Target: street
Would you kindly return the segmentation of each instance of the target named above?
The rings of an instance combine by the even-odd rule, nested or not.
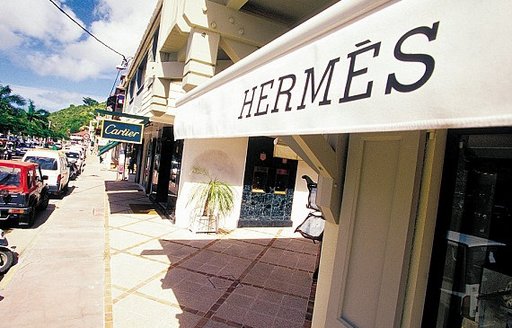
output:
[[[62,199],[51,199],[47,209],[37,214],[35,224],[29,228],[6,228],[6,236],[10,245],[16,246],[17,262],[0,280],[0,317],[12,327],[35,327],[39,326],[64,327],[99,327],[103,325],[104,317],[103,299],[104,283],[104,181],[110,172],[105,170],[98,164],[96,159],[91,156],[86,160],[91,163],[77,180],[70,182],[68,191]]]

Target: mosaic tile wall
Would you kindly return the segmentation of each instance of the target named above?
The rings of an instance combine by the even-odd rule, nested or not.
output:
[[[292,226],[291,215],[294,190],[289,188],[285,196],[272,193],[252,193],[250,185],[245,185],[243,192],[240,218],[238,226],[241,227],[283,227]]]

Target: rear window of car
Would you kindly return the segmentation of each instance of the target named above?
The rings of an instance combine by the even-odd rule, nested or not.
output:
[[[18,168],[14,168],[10,167],[0,166],[0,185],[3,186],[20,186],[21,170]]]
[[[66,156],[69,158],[73,158],[77,159],[79,158],[79,154],[75,152],[66,152]]]
[[[57,163],[56,159],[47,157],[37,156],[27,156],[25,159],[26,162],[31,162],[39,164],[40,168],[43,170],[57,170]]]

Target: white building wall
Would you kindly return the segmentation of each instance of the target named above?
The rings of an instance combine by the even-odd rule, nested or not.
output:
[[[192,173],[193,167],[200,167],[208,170],[209,174],[227,183],[232,186],[235,194],[234,208],[229,217],[222,219],[219,223],[219,228],[230,229],[236,229],[239,218],[243,187],[243,182],[248,140],[247,138],[236,138],[232,139],[215,139],[211,140],[205,139],[191,140],[185,140],[184,144],[183,153],[179,192],[176,210],[176,225],[184,228],[189,227],[192,222],[193,205],[188,203],[193,191],[198,183],[205,181],[205,177]]]

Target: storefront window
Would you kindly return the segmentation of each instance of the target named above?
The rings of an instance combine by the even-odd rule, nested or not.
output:
[[[288,184],[289,176],[289,170],[287,169],[279,168],[281,169],[276,169],[275,186],[275,188],[274,193],[279,194],[286,194]]]
[[[268,178],[269,168],[267,167],[259,166],[255,166],[254,168],[253,175],[252,192],[261,193],[267,192],[266,191],[268,186]]]
[[[470,134],[452,133],[449,138],[435,243],[433,251],[429,286],[425,310],[423,327],[445,327],[449,328],[464,327],[512,327],[512,134]]]

